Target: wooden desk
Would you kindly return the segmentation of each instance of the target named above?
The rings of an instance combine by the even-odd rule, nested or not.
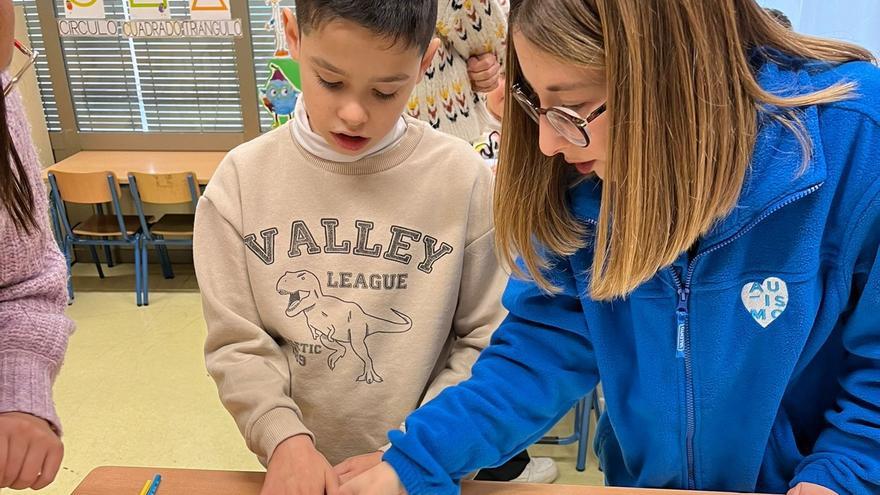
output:
[[[162,480],[157,495],[258,495],[262,484],[264,473],[153,468],[111,467],[99,467],[88,474],[72,495],[137,495],[146,481],[156,474],[162,474]],[[464,482],[461,495],[707,495],[712,492],[633,489],[559,485],[535,485],[504,483],[476,482]]]
[[[128,184],[128,172],[168,173],[177,172],[192,172],[196,174],[199,184],[206,185],[227,152],[193,152],[171,151],[82,151],[45,169],[43,173],[44,180],[48,179],[48,172],[56,170],[71,172],[91,172],[108,170],[114,172],[121,183]]]

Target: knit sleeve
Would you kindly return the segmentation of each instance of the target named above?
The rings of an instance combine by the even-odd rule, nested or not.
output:
[[[37,219],[37,229],[30,233],[21,232],[14,224],[6,208],[0,210],[0,312],[0,412],[24,412],[45,419],[60,433],[61,427],[52,399],[51,387],[61,365],[73,324],[64,314],[67,301],[66,285],[67,277],[66,264],[48,227],[48,205],[44,186],[40,177],[40,167],[29,136],[29,130],[19,95],[14,91],[7,99],[7,121],[13,141],[27,173],[34,195],[34,214]]]
[[[47,420],[57,432],[61,431],[60,422],[54,407],[51,389],[61,365],[73,324],[64,314],[66,270],[64,263],[57,250],[51,248],[53,240],[42,238],[31,252],[38,254],[34,257],[14,256],[4,259],[4,272],[17,269],[19,277],[13,281],[5,277],[4,284],[0,289],[0,376],[3,380],[0,386],[0,412],[24,412]],[[8,217],[4,212],[3,243],[8,244],[11,240]]]
[[[436,34],[441,40],[440,46],[422,80],[415,88],[407,105],[406,112],[412,117],[427,122],[434,128],[472,143],[479,139],[483,131],[478,114],[485,104],[484,99],[473,91],[467,69],[467,62],[470,57],[493,52],[500,63],[504,63],[506,52],[507,12],[507,0],[439,0]]]
[[[437,34],[446,41],[465,59],[469,57],[486,53],[495,53],[500,62],[504,60],[507,29],[507,16],[501,0],[473,0],[469,1],[453,0],[440,0],[439,5],[437,27]]]

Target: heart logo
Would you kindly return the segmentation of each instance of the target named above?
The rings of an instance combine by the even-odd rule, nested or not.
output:
[[[788,304],[788,292],[786,282],[776,277],[766,278],[763,283],[751,282],[744,285],[741,292],[742,301],[746,309],[757,323],[765,329],[778,318],[779,318],[786,309]]]

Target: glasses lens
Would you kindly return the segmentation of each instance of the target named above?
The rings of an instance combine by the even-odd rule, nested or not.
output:
[[[589,143],[589,139],[585,135],[581,128],[578,126],[564,114],[552,108],[547,114],[548,121],[555,130],[569,141],[577,146],[586,147]]]

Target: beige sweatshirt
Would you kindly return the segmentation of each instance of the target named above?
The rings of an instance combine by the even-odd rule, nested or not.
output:
[[[506,314],[499,301],[506,279],[495,258],[491,208],[492,174],[468,144],[430,129],[428,125],[408,117],[406,135],[386,152],[352,163],[329,162],[307,153],[292,139],[290,123],[233,150],[218,168],[197,208],[194,244],[194,258],[208,331],[205,349],[208,370],[217,383],[221,400],[235,419],[250,448],[265,464],[278,444],[293,435],[308,433],[331,464],[385,446],[387,430],[398,428],[407,414],[448,386],[467,378],[474,361]]]

